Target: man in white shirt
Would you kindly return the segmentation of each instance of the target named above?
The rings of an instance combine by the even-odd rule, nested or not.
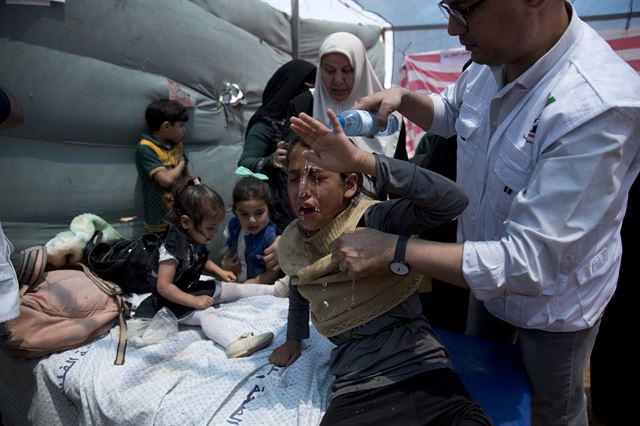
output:
[[[398,87],[362,99],[355,108],[378,111],[380,121],[395,110],[430,132],[444,136],[458,134],[457,182],[466,190],[471,202],[460,218],[457,245],[410,239],[404,258],[395,250],[398,237],[364,229],[342,237],[334,244],[334,261],[358,277],[400,261],[407,262],[411,269],[469,289],[491,314],[518,329],[518,340],[533,390],[533,424],[587,425],[587,418],[583,379],[602,314],[615,289],[621,258],[620,230],[629,190],[640,169],[640,77],[588,26],[579,19],[570,3],[559,0],[445,0],[439,5],[449,20],[448,29],[471,53],[473,62],[456,83],[439,95],[423,96]],[[331,147],[321,139],[312,143],[315,153],[307,158],[331,170]]]

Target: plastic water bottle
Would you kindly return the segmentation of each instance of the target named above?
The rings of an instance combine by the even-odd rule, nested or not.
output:
[[[396,132],[399,126],[398,118],[391,113],[388,117],[388,124],[387,129],[380,131],[379,130],[375,112],[351,109],[352,110],[346,110],[341,113],[337,117],[344,131],[347,136],[387,136]]]

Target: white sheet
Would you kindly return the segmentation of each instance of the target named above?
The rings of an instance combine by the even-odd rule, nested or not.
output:
[[[317,425],[328,404],[329,388],[333,380],[327,369],[331,344],[311,327],[311,336],[305,343],[303,354],[291,367],[284,369],[269,364],[268,357],[272,350],[285,340],[288,301],[270,296],[259,296],[221,305],[218,309],[224,318],[222,326],[228,327],[240,334],[247,331],[259,332],[272,331],[276,336],[271,345],[247,358],[227,359],[222,348],[207,340],[198,327],[181,327],[177,340],[140,348],[128,347],[125,365],[114,366],[117,326],[109,335],[84,347],[53,355],[39,362],[35,369],[37,391],[32,404],[30,416],[35,425],[70,424],[195,425]]]

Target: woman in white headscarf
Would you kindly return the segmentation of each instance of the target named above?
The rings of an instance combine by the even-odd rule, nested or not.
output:
[[[352,107],[359,99],[384,89],[369,61],[362,41],[352,34],[343,32],[337,32],[328,36],[321,45],[319,52],[319,71],[316,76],[315,91],[301,94],[290,102],[287,117],[296,116],[304,112],[325,123],[329,123],[326,111],[328,107],[338,114]],[[360,137],[351,137],[355,144],[370,152],[382,153],[390,157],[407,159],[404,123],[397,132],[389,136],[372,138]]]

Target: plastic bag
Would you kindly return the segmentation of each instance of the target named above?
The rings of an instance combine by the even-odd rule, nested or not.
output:
[[[176,317],[170,309],[163,307],[156,313],[152,319],[136,319],[128,322],[128,340],[134,347],[140,347],[160,343],[166,340],[172,340],[177,336],[178,330],[178,322]]]

